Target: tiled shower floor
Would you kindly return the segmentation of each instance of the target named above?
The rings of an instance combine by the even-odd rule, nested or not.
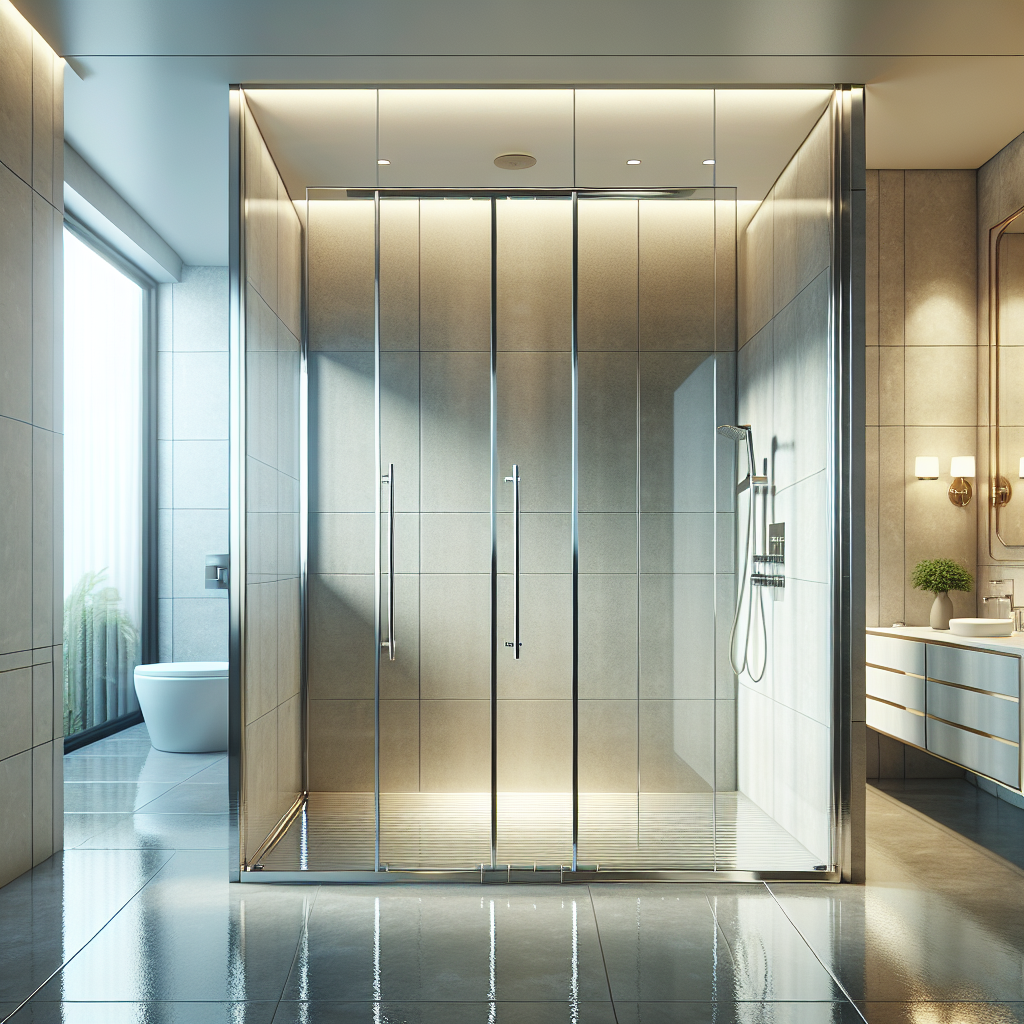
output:
[[[580,794],[579,865],[583,868],[811,871],[819,860],[743,794],[682,794],[642,793],[638,802],[636,794]],[[381,800],[381,863],[394,870],[420,868],[471,869],[490,862],[490,799],[488,794],[384,794]],[[372,870],[374,854],[374,810],[372,794],[312,793],[304,816],[297,817],[287,833],[262,861],[265,870]],[[514,794],[498,794],[498,863],[521,867],[572,865],[571,794]]]

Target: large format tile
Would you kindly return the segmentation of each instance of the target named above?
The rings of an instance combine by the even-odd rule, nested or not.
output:
[[[303,887],[227,886],[227,852],[177,852],[158,877],[122,910],[35,998],[43,1001],[262,1000],[279,998],[299,941],[305,917],[317,891]],[[76,856],[111,856],[80,853]]]
[[[592,886],[592,894],[612,996],[615,1001],[679,1000],[712,1001],[720,997],[732,998],[742,974],[735,964],[727,942],[718,929],[705,886],[610,886]]]
[[[862,1002],[858,1004],[860,1011],[870,1024],[915,1024],[925,1019],[934,1024],[1018,1024],[1024,1020],[1024,1002]]]
[[[222,755],[169,753],[152,749],[145,755],[117,755],[109,752],[88,756],[85,748],[66,756],[64,762],[64,777],[66,782],[123,782],[178,783],[194,777],[205,769],[224,759]]]
[[[65,810],[73,812],[124,812],[138,810],[162,794],[173,788],[173,783],[67,782],[65,786]]]
[[[734,998],[739,1000],[784,1001],[841,1001],[843,993],[792,923],[785,915],[768,889],[760,885],[720,886],[708,896],[722,935],[729,946],[735,965]]]
[[[838,1002],[792,1002],[770,1001],[740,1002],[721,1001],[717,1002],[673,1002],[615,1003],[617,1024],[714,1024],[863,1024],[863,1019],[853,1004],[847,1001]]]
[[[165,851],[75,851],[61,852],[0,890],[0,1000],[24,1000],[77,952],[166,864],[171,855]]]
[[[317,1001],[292,1001],[282,1000],[273,1024],[319,1024],[342,1021],[346,1024],[379,1024],[383,1022],[400,1021],[404,1024],[474,1024],[494,1020],[510,1024],[562,1024],[568,1022],[583,1024],[613,1024],[617,1018],[610,1003],[578,1002],[569,1003],[512,1001],[421,1002],[417,1003],[382,1001],[340,1003]]]
[[[11,1024],[272,1024],[278,1003],[274,1000],[259,1002],[195,1002],[178,1001],[124,1002],[59,1002],[31,1000],[11,1020]]]
[[[226,785],[222,787],[183,783],[164,793],[148,803],[141,809],[153,814],[228,814],[228,797]]]
[[[317,898],[284,997],[334,1000],[465,1001],[485,1002],[489,997],[499,1000],[607,1001],[608,989],[589,897],[583,887],[556,891],[521,887],[483,892],[475,887],[447,886],[442,889],[421,887],[399,889],[322,889]]]
[[[1024,898],[1021,894],[1019,869],[983,855],[972,845],[961,842],[869,788],[867,806],[869,833],[866,886],[822,886],[810,890],[791,885],[770,885],[782,908],[852,998],[873,1001],[1021,1001],[1024,958]]]

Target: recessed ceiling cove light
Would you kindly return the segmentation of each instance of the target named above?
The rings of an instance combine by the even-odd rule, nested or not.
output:
[[[534,166],[537,162],[536,158],[530,154],[520,153],[508,153],[497,156],[493,161],[495,166],[501,169],[512,170],[517,170],[526,169]]]
[[[705,165],[715,165],[716,161],[713,159],[706,159],[701,162]]]
[[[387,166],[391,164],[390,160],[381,158],[376,161],[379,166]]]
[[[627,159],[626,164],[633,166],[641,164],[641,160],[636,158]]]

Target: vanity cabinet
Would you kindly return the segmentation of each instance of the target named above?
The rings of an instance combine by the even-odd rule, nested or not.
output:
[[[934,631],[927,628],[905,628],[868,632],[866,639],[867,724],[873,729],[920,748],[1019,791],[1021,787],[1021,660],[1024,653],[1024,637],[1014,636],[1002,643],[986,640],[986,646],[975,645],[967,638],[955,638],[962,643],[936,640]]]

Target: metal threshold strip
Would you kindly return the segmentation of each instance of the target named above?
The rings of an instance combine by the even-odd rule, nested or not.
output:
[[[585,869],[573,871],[569,867],[532,869],[527,867],[506,866],[494,869],[482,865],[479,869],[461,870],[434,870],[426,869],[406,870],[358,871],[246,870],[241,873],[240,882],[262,884],[348,884],[391,885],[433,883],[464,884],[571,884],[643,882],[756,884],[770,882],[839,882],[841,878],[839,870],[807,871],[763,871],[679,869],[651,870]]]

